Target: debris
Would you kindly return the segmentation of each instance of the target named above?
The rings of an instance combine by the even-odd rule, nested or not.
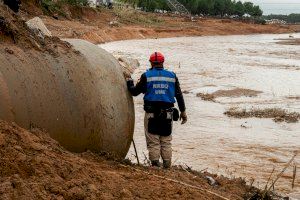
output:
[[[138,163],[139,166],[140,164],[140,163],[138,155],[137,150],[134,139],[132,139],[132,143],[135,151],[135,155]]]
[[[201,97],[202,100],[206,101],[210,101],[215,102],[215,96],[213,94],[203,93],[199,93],[195,96],[200,97]]]
[[[39,17],[36,17],[26,22],[27,26],[37,35],[41,38],[44,39],[45,36],[51,37],[52,35],[51,33],[47,28],[43,22]]]
[[[205,176],[205,177],[208,181],[208,182],[211,186],[215,186],[218,185],[217,181],[210,176]]]
[[[287,99],[296,100],[300,100],[300,96],[288,96]]]
[[[288,45],[300,45],[300,38],[290,38],[288,39],[283,39],[281,40],[282,41],[276,42],[277,44]]]
[[[219,97],[243,97],[241,96],[249,97],[255,97],[259,94],[263,92],[259,91],[257,91],[249,89],[237,88],[229,90],[219,90],[215,92],[210,94],[208,93],[199,93],[198,92],[197,97],[201,97],[201,99],[205,101],[209,101],[216,102],[215,99]]]
[[[145,171],[141,171],[140,169],[134,168],[129,167],[131,166],[121,165],[122,166],[126,168],[130,168],[135,171],[141,172],[149,176],[152,176],[161,179],[163,179],[170,182],[179,184],[180,185],[184,186],[188,188],[193,188],[207,193],[224,200],[229,200],[229,199],[215,192],[202,188],[201,187],[192,185],[175,179],[173,179],[166,177],[150,173]]]
[[[251,128],[252,127],[247,121],[242,124],[241,125],[242,128]]]
[[[282,122],[284,121],[288,123],[294,123],[299,121],[300,117],[300,113],[294,112],[289,112],[283,109],[277,108],[268,108],[264,109],[252,108],[251,110],[247,111],[246,109],[230,108],[228,111],[224,112],[224,114],[230,117],[239,118],[249,118],[253,117],[260,118],[274,118],[272,119],[276,122]]]
[[[249,89],[239,88],[234,88],[236,89],[228,90],[219,90],[213,93],[214,96],[217,97],[239,97],[243,96],[248,97],[255,97],[259,94],[263,92],[260,91],[257,91]]]
[[[10,54],[14,54],[14,51],[8,48],[5,48],[5,51]]]
[[[283,174],[286,170],[291,164],[297,155],[297,151],[290,160],[282,170],[277,176],[276,178],[269,187],[266,192],[267,193],[269,193],[274,186],[275,184],[278,180]]]
[[[295,185],[295,181],[297,172],[297,166],[294,162],[293,170],[293,174],[292,185],[292,189],[293,189]]]
[[[115,20],[111,21],[110,20],[109,25],[112,27],[118,27],[119,26],[119,22]]]

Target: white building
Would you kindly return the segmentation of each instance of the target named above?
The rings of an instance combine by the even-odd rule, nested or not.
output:
[[[270,20],[266,20],[266,24],[287,24],[287,22],[283,20],[276,19],[272,19]]]
[[[110,4],[111,3],[113,3],[113,0],[89,0],[91,6],[95,7],[96,6],[102,5],[106,5],[106,6]]]

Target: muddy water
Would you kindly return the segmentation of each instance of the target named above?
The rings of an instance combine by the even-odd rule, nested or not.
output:
[[[244,177],[249,181],[253,179],[255,185],[263,187],[274,167],[277,175],[293,155],[294,151],[300,150],[300,123],[289,124],[285,123],[276,123],[270,119],[233,119],[223,115],[224,111],[232,107],[246,108],[277,107],[300,112],[300,99],[288,97],[300,97],[300,46],[289,46],[276,44],[276,38],[288,38],[288,35],[251,35],[249,36],[222,36],[198,37],[122,41],[104,44],[100,46],[116,55],[120,55],[138,59],[142,65],[133,76],[136,81],[149,66],[147,61],[150,53],[157,50],[163,52],[166,57],[166,67],[176,72],[181,83],[182,90],[187,92],[185,96],[189,120],[186,125],[175,124],[173,138],[174,164],[186,164],[194,169],[201,170],[205,169],[214,173],[224,174],[230,177]],[[236,98],[228,97],[217,98],[217,103],[204,101],[195,95],[199,92],[209,93],[222,89],[231,89],[239,87],[263,92],[256,97],[240,97]],[[142,96],[135,98],[136,122],[135,133],[134,137],[136,141],[140,159],[144,159],[147,153],[143,130],[143,101]],[[300,155],[295,159],[298,164],[298,172],[294,189],[291,188],[292,167],[288,169],[282,178],[276,183],[275,188],[282,193],[300,193]],[[129,158],[134,159],[132,148],[128,154]],[[300,37],[300,33],[293,36]]]

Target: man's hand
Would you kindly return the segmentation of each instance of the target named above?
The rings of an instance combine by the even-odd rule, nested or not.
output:
[[[180,120],[182,120],[181,124],[185,124],[187,121],[187,116],[185,111],[183,112],[181,112],[180,115]]]
[[[127,80],[129,77],[131,80],[131,73],[129,71],[125,70],[124,69],[123,74],[124,78]]]

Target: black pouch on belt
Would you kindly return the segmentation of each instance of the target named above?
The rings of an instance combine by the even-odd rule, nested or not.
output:
[[[155,112],[153,118],[149,118],[148,123],[148,132],[152,134],[163,136],[168,136],[172,134],[172,112],[174,111],[166,110],[160,110],[162,111]]]
[[[179,119],[179,112],[177,108],[172,108],[173,110],[173,121],[178,121]]]

